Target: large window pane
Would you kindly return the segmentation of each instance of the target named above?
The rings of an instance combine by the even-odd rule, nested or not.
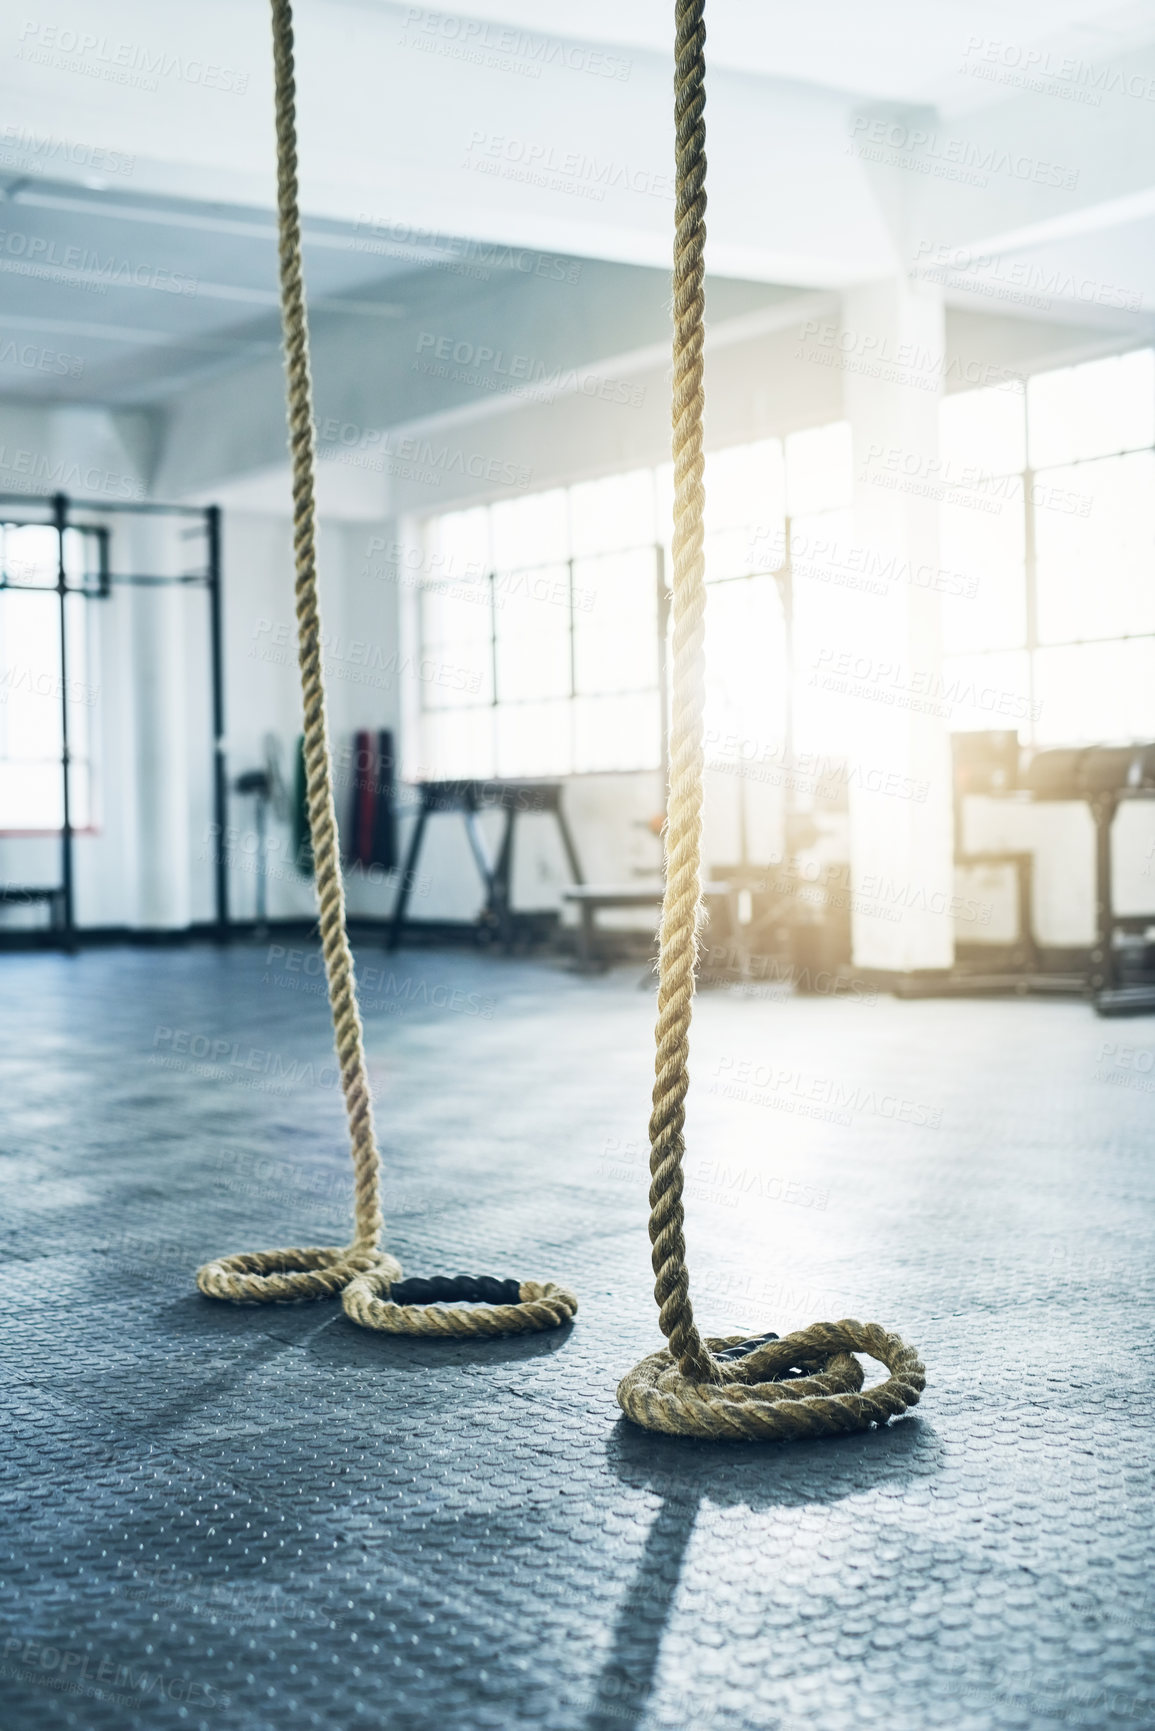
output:
[[[1121,356],[1037,375],[1028,384],[1029,443],[1031,466],[1037,469],[1155,445],[1155,352],[1144,348]]]
[[[493,632],[491,582],[487,578],[427,583],[420,593],[420,616],[422,657],[448,672],[446,678],[423,681],[423,702],[430,710],[474,705],[492,700]]]
[[[774,578],[758,577],[719,585],[708,589],[706,617],[706,757],[725,761],[738,757],[750,760],[774,752],[784,739],[786,704],[786,643],[781,603]]]
[[[950,731],[1015,730],[1026,743],[1037,733],[1039,710],[1037,695],[1032,692],[1030,658],[1024,650],[945,658],[940,689],[933,693]]]
[[[990,514],[970,504],[942,504],[939,514],[940,542],[939,582],[941,595],[944,649],[949,653],[1019,647],[1026,643],[1025,520],[1022,505]]]
[[[785,441],[786,509],[792,517],[845,508],[853,502],[853,464],[850,426],[845,422],[837,422],[789,436]]]
[[[426,713],[423,720],[422,760],[417,767],[418,779],[490,778],[494,775],[493,708],[487,707],[482,709],[460,709]]]
[[[539,698],[562,698],[570,696],[570,633],[568,565],[562,564],[513,573],[506,584],[500,572],[495,580],[496,694],[499,703]]]
[[[638,551],[574,560],[574,588],[584,605],[574,611],[574,683],[577,694],[624,692],[656,687],[658,678],[657,626],[657,574],[653,549],[643,548]]]
[[[546,703],[504,704],[495,709],[496,731],[496,775],[504,777],[568,775],[572,770],[571,705],[565,700]]]
[[[1155,737],[1155,643],[1146,639],[1125,643],[1103,643],[1040,650],[1036,657],[1036,695],[1039,703],[1038,740],[1058,744],[1121,742]]]
[[[894,661],[887,598],[911,578],[910,562],[855,542],[852,511],[842,510],[791,519],[791,555],[795,665],[795,742],[798,751],[850,755],[863,746],[877,710],[877,681],[871,676],[875,668]],[[847,653],[855,663],[865,657],[866,677],[845,677],[839,670]]]
[[[1155,631],[1155,454],[1144,452],[1040,473],[1036,491],[1040,501],[1077,494],[1081,505],[1086,500],[1086,514],[1064,512],[1039,505],[1035,511],[1040,641],[1052,643]]]
[[[1022,385],[1012,382],[995,388],[959,392],[944,398],[940,408],[940,455],[949,478],[957,482],[965,471],[972,470],[984,475],[1019,473],[1026,467],[1026,438],[1025,397]]]
[[[784,477],[782,444],[777,440],[767,440],[707,453],[705,464],[706,507],[705,526],[708,534],[722,529],[758,525],[770,520],[776,522],[782,517],[784,506]]]
[[[92,750],[97,689],[92,682],[92,602],[77,593],[66,596],[64,617],[67,659],[67,687],[62,677],[60,597],[56,594],[58,542],[55,530],[39,525],[6,525],[3,530],[2,560],[5,587],[0,592],[0,829],[15,832],[59,829],[63,821],[63,702],[67,700],[70,759],[70,822],[75,829],[88,828],[94,822]],[[65,538],[66,573],[70,583],[82,584],[87,576],[85,535],[71,530]]]
[[[655,538],[655,493],[653,472],[647,469],[574,486],[570,491],[570,513],[573,554],[578,557],[651,544]]]
[[[484,578],[491,567],[490,535],[489,530],[490,512],[485,506],[464,511],[451,513],[429,520],[424,527],[424,549],[427,572],[434,578],[476,582]]]
[[[503,501],[491,507],[491,555],[495,568],[508,571],[566,559],[568,551],[568,517],[566,492],[563,488]]]
[[[639,769],[656,767],[661,761],[660,703],[656,692],[577,699],[573,706],[574,728],[574,770],[579,773]]]

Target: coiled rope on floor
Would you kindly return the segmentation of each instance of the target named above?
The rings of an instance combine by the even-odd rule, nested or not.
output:
[[[299,212],[293,26],[290,0],[271,0],[275,76],[279,259],[292,477],[296,612],[303,707],[307,802],[314,859],[321,942],[354,1167],[354,1237],[348,1247],[300,1247],[224,1256],[197,1271],[198,1288],[209,1297],[240,1302],[273,1302],[341,1296],[347,1314],[361,1325],[393,1333],[467,1337],[545,1329],[567,1322],[578,1310],[575,1295],[557,1285],[469,1276],[401,1281],[401,1264],[381,1247],[380,1166],[351,952],[347,934],[323,680],[321,619],[317,584],[314,421]]]
[[[705,574],[703,544],[704,270],[706,192],[704,0],[675,0],[675,79],[676,195],[673,285],[673,399],[674,523],[672,543],[673,650],[666,841],[666,879],[661,923],[655,1073],[650,1131],[650,1234],[659,1324],[669,1346],[642,1361],[619,1384],[618,1401],[629,1418],[653,1430],[712,1438],[787,1439],[866,1429],[915,1405],[925,1384],[925,1372],[914,1350],[877,1325],[849,1321],[816,1324],[780,1340],[773,1336],[702,1339],[695,1324],[686,1265],[682,1171],[691,1019],[698,951],[703,776]],[[865,1392],[857,1352],[879,1359],[890,1378]]]

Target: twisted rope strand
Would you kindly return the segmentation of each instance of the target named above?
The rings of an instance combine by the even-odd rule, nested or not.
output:
[[[293,30],[290,0],[271,0],[275,73],[279,263],[292,482],[296,612],[303,711],[307,803],[319,908],[319,929],[354,1168],[354,1237],[348,1248],[304,1247],[223,1258],[198,1270],[198,1286],[210,1296],[251,1301],[337,1296],[355,1274],[376,1267],[398,1278],[401,1266],[379,1249],[383,1225],[379,1196],[379,1160],[350,946],[347,936],[323,680],[321,615],[317,585],[314,422],[298,199]]]
[[[316,562],[314,414],[302,263],[298,194],[293,39],[290,0],[272,0],[275,60],[279,252],[292,476],[298,648],[304,715],[304,748],[307,800],[319,905],[321,942],[351,1142],[355,1178],[353,1250],[376,1247],[384,1225],[379,1202],[379,1160],[350,947],[347,936],[322,668],[322,638]]]
[[[323,679],[321,618],[317,584],[314,420],[299,211],[292,0],[271,0],[275,72],[279,256],[293,506],[298,654],[302,689],[307,802],[328,994],[349,1128],[354,1175],[354,1240],[347,1248],[301,1247],[223,1257],[197,1270],[199,1289],[213,1298],[258,1302],[340,1296],[347,1314],[361,1325],[394,1333],[463,1337],[522,1332],[560,1326],[577,1312],[577,1298],[554,1284],[520,1283],[517,1303],[464,1305],[390,1303],[388,1289],[402,1276],[399,1262],[379,1247],[384,1224],[379,1199],[380,1168],[352,958],[346,928]]]
[[[700,871],[704,701],[703,412],[705,186],[704,0],[680,0],[677,10],[675,101],[677,199],[675,212],[673,430],[674,489],[672,710],[670,726],[665,888],[661,923],[655,1077],[650,1125],[650,1234],[660,1326],[684,1375],[698,1381],[716,1381],[715,1368],[694,1324],[685,1259],[682,1165],[689,1048],[701,890]]]
[[[915,1352],[876,1324],[822,1323],[723,1361],[714,1354],[746,1342],[742,1335],[703,1341],[694,1321],[685,1256],[682,1170],[691,1019],[700,921],[705,659],[703,388],[705,210],[705,0],[675,0],[676,223],[673,276],[673,392],[674,528],[672,542],[673,651],[666,842],[666,881],[661,922],[655,1076],[650,1123],[650,1236],[660,1328],[669,1345],[641,1362],[620,1384],[617,1399],[629,1418],[653,1430],[712,1438],[777,1440],[858,1430],[886,1421],[918,1401],[926,1376]],[[891,1371],[888,1379],[863,1393],[863,1371],[854,1353],[875,1357]]]

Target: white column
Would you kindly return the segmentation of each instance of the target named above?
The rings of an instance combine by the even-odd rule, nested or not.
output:
[[[949,721],[942,695],[941,603],[930,576],[939,568],[936,469],[944,335],[942,290],[899,277],[847,291],[842,320],[847,350],[857,365],[846,368],[844,402],[851,429],[855,471],[854,533],[857,546],[877,556],[891,573],[888,594],[877,603],[875,641],[861,643],[862,667],[850,670],[853,687],[861,694],[857,768],[850,790],[853,961],[857,967],[900,972],[950,967],[955,952],[951,910],[954,888]]]
[[[183,929],[190,921],[190,796],[188,774],[186,592],[177,585],[129,589],[133,614],[131,675],[135,700],[135,753],[137,821],[137,901],[135,925],[143,929]],[[167,520],[136,516],[122,543],[134,574],[175,575],[179,570],[182,551],[174,524]]]

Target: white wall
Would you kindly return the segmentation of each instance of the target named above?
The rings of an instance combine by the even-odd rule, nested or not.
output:
[[[260,763],[265,732],[277,734],[288,773],[300,722],[293,616],[293,572],[286,470],[274,460],[284,449],[279,392],[262,370],[257,391],[245,375],[229,375],[159,424],[154,416],[87,409],[46,410],[0,400],[0,490],[42,494],[56,488],[113,499],[143,495],[162,476],[166,497],[222,501],[227,752],[230,778]],[[331,727],[338,751],[356,728],[411,728],[419,687],[405,620],[406,591],[369,547],[396,540],[398,514],[444,509],[500,491],[482,476],[445,466],[434,484],[341,460],[338,450],[321,462],[320,561]],[[575,392],[551,404],[488,398],[393,428],[385,394],[355,378],[357,354],[328,350],[327,400],[339,414],[349,405],[393,436],[424,427],[444,441],[529,468],[534,487],[664,460],[667,450],[665,353],[644,346],[621,364],[641,391],[632,407]],[[148,592],[119,592],[113,602],[93,604],[94,684],[98,688],[101,836],[77,838],[77,911],[83,925],[153,924],[146,898],[138,772],[150,669],[140,668],[141,648],[156,635]],[[809,323],[838,316],[838,302],[806,297],[785,312],[772,300],[748,314],[722,296],[707,370],[708,442],[722,445],[834,420],[845,411],[845,370],[812,359],[823,343],[801,340]],[[211,918],[213,853],[205,607],[199,591],[175,601],[182,668],[159,683],[180,705],[187,836],[172,864],[193,922]],[[661,849],[644,824],[662,806],[657,774],[576,777],[566,789],[567,806],[587,879],[628,883],[657,872]],[[1037,819],[1038,875],[1039,937],[1058,945],[1088,942],[1089,842],[1084,813],[1057,807]],[[1032,367],[1102,347],[1102,333],[969,313],[948,314],[945,349],[958,383],[970,358],[997,356],[999,365]],[[435,826],[413,916],[468,918],[479,902],[477,876],[458,821]],[[515,891],[523,906],[556,906],[568,874],[549,823],[532,819],[518,836]],[[232,798],[226,843],[233,914],[252,917],[256,881],[251,801]],[[291,865],[287,830],[273,825],[266,877],[271,917],[311,917],[313,888]],[[736,786],[719,775],[707,787],[706,866],[737,855]],[[1121,887],[1131,907],[1154,885],[1146,819],[1128,816],[1119,833]],[[58,849],[53,842],[0,840],[0,873],[11,882],[55,878]],[[754,830],[768,858],[781,849],[780,794],[761,788]],[[347,894],[353,913],[384,915],[392,905],[394,885],[352,877]],[[991,885],[992,933],[1002,930],[1006,889]],[[226,427],[249,395],[238,438],[216,441],[212,427]],[[132,556],[126,516],[112,519],[120,559]],[[352,789],[338,782],[338,807],[345,814]],[[626,322],[639,334],[646,323],[635,307]],[[4,923],[43,917],[9,912]],[[997,825],[1019,822],[1001,807]],[[957,937],[981,935],[960,924]]]

